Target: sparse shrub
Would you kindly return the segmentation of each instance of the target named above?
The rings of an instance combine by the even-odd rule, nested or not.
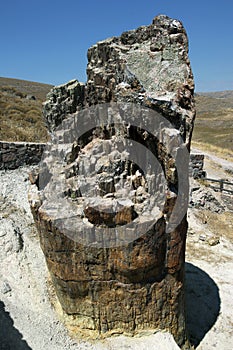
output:
[[[27,93],[22,92],[15,88],[10,86],[0,86],[0,140],[9,141],[43,142],[46,142],[48,139],[48,134],[47,129],[42,116],[42,101],[39,99],[34,100],[26,99]],[[33,91],[28,91],[29,94]]]

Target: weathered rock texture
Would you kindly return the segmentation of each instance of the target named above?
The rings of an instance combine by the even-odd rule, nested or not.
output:
[[[151,25],[123,33],[119,38],[115,37],[98,43],[89,49],[88,54],[87,81],[85,85],[75,81],[52,89],[45,104],[44,113],[51,132],[61,123],[66,127],[65,119],[82,108],[108,102],[124,103],[129,102],[160,113],[176,130],[170,131],[160,125],[161,135],[155,138],[138,127],[131,125],[118,129],[117,125],[111,125],[96,129],[77,140],[71,138],[67,143],[72,143],[69,153],[65,148],[62,166],[56,172],[53,184],[49,183],[38,189],[38,181],[34,181],[30,195],[31,208],[40,234],[41,243],[57,294],[63,309],[68,314],[73,315],[80,333],[107,335],[114,333],[135,334],[143,330],[154,331],[159,329],[171,331],[180,347],[184,345],[186,340],[184,294],[184,272],[185,244],[187,225],[185,213],[179,223],[171,230],[166,229],[177,199],[177,194],[180,180],[176,170],[176,159],[170,148],[174,148],[177,136],[179,134],[189,150],[195,112],[193,96],[194,86],[188,55],[188,42],[186,33],[181,23],[165,16],[157,16]],[[166,188],[162,187],[165,203],[163,208],[155,204],[156,193],[160,190],[158,179],[161,173],[156,175],[154,180],[154,196],[149,196],[150,188],[153,184],[153,176],[148,179],[137,165],[126,158],[122,159],[123,150],[115,149],[116,134],[122,143],[124,138],[133,139],[149,149],[158,159],[166,181]],[[77,183],[82,168],[87,175],[86,181],[92,184],[94,172],[97,183],[96,194],[87,191],[87,197],[83,196]],[[121,230],[129,223],[137,223],[137,235],[134,240],[135,229],[132,233],[132,240],[126,244],[119,244]],[[64,228],[68,212],[72,213],[72,223],[76,222],[77,232],[81,228],[83,243],[88,236],[88,244],[84,244]],[[147,232],[140,232],[141,220],[148,221],[154,217],[158,218],[156,222]],[[101,247],[101,229],[104,236],[109,234],[115,245]],[[69,202],[68,211],[62,204],[60,210],[54,193],[63,192],[63,201]],[[62,126],[55,138],[67,139],[67,131],[62,132]],[[54,151],[52,146],[45,162]],[[188,173],[188,162],[183,171]],[[181,181],[187,181],[188,177],[184,175]],[[111,207],[117,208],[112,215]],[[56,184],[63,183],[63,187]]]
[[[203,170],[204,164],[204,155],[202,154],[197,154],[193,153],[195,154],[190,154],[190,177],[191,175],[194,179],[203,178],[206,176],[206,172]]]
[[[73,80],[65,84],[53,87],[47,95],[47,99],[44,105],[44,114],[46,117],[47,124],[50,131],[54,130],[62,121],[68,115],[77,111],[79,107],[82,107],[84,102],[84,90],[85,86],[83,83],[79,83],[77,80]]]
[[[0,142],[0,170],[16,169],[17,168],[24,165],[33,165],[37,164],[41,161],[42,155],[47,144],[37,143],[15,142]]]

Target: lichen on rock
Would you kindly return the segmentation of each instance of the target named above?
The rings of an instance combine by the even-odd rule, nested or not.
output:
[[[193,77],[188,56],[188,40],[182,22],[161,15],[156,17],[150,25],[126,32],[119,37],[115,37],[99,42],[88,50],[87,83],[83,84],[76,81],[52,89],[44,106],[44,114],[52,136],[52,141],[45,151],[37,183],[32,184],[29,196],[31,207],[39,233],[41,244],[58,298],[64,311],[69,315],[73,315],[78,332],[94,337],[122,333],[134,335],[145,330],[149,331],[166,330],[172,333],[180,346],[184,346],[186,340],[184,294],[184,263],[187,226],[186,213],[188,202],[188,157],[195,114]],[[156,157],[156,168],[151,165]]]

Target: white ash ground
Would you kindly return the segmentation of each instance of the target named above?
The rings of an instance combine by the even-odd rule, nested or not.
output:
[[[137,338],[128,338],[121,336],[103,341],[93,342],[72,339],[63,325],[59,320],[49,301],[47,280],[48,274],[43,254],[40,247],[27,199],[28,179],[29,167],[12,171],[0,172],[0,314],[0,350],[42,350],[80,350],[84,349],[97,350],[136,349],[173,350],[178,349],[172,337],[165,333],[158,333],[154,335]],[[210,246],[207,239],[215,236],[206,224],[196,218],[195,211],[201,210],[191,208],[189,212],[189,219],[190,225],[187,244],[187,291],[188,321],[194,341],[198,350],[209,350],[214,348],[228,350],[233,349],[233,318],[231,293],[233,285],[232,273],[233,269],[233,241],[229,239],[229,236],[220,238],[220,243]]]

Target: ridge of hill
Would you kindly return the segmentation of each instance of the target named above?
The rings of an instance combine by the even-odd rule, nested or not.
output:
[[[46,98],[46,96],[49,91],[53,86],[53,85],[30,81],[11,78],[0,77],[0,87],[11,87],[17,91],[21,92],[22,94],[31,95],[35,96],[37,100],[38,99],[44,101]]]
[[[199,92],[196,94],[209,97],[214,98],[224,98],[224,99],[226,98],[233,99],[233,90],[226,90],[222,91],[208,92]]]

